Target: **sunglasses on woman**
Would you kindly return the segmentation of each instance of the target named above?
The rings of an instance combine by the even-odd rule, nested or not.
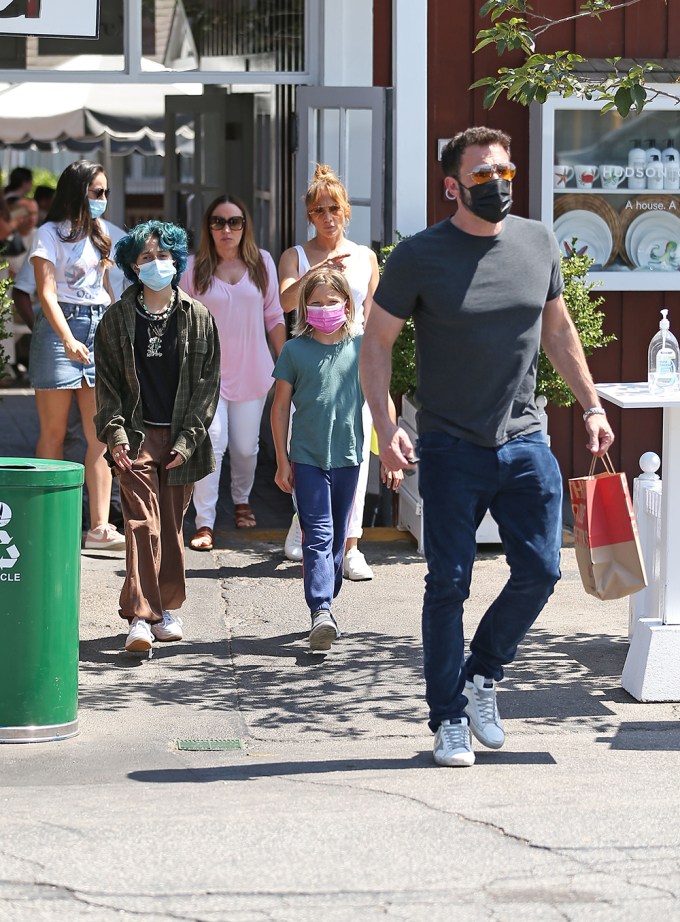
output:
[[[211,216],[208,221],[209,226],[211,229],[222,230],[227,226],[232,230],[242,230],[246,222],[244,216],[234,216],[227,218],[219,216]]]
[[[516,173],[516,166],[511,162],[487,164],[480,164],[467,174],[472,179],[475,184],[484,184],[495,178],[510,181],[513,179]]]
[[[337,204],[335,204],[328,206],[317,206],[310,209],[309,214],[310,217],[321,217],[327,212],[334,216],[340,215],[343,210],[341,205]]]
[[[95,190],[91,190],[96,199],[100,199],[103,197],[109,198],[111,194],[111,188],[100,188]]]

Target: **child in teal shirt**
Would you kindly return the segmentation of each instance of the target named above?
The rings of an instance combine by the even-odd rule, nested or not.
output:
[[[311,613],[310,650],[327,651],[340,634],[331,607],[342,586],[342,565],[348,523],[354,500],[363,448],[362,406],[363,396],[359,379],[359,353],[362,336],[353,334],[354,307],[351,291],[344,274],[320,267],[309,274],[301,288],[294,338],[284,345],[274,370],[276,389],[271,415],[271,421],[277,459],[276,483],[286,493],[294,492],[302,533],[304,594]],[[287,445],[291,402],[295,405],[289,451]]]

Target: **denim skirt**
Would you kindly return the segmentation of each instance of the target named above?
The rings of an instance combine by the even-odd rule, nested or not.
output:
[[[29,362],[29,377],[33,389],[77,389],[83,387],[83,379],[88,386],[93,387],[95,376],[93,347],[95,332],[105,309],[103,305],[85,305],[60,302],[64,317],[74,338],[87,346],[89,353],[89,364],[83,364],[67,358],[62,342],[41,310],[38,311],[31,339]]]

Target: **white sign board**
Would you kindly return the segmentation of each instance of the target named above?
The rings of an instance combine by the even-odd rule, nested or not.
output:
[[[98,37],[99,9],[99,0],[0,0],[0,35],[14,34],[62,37],[67,36],[93,38]]]

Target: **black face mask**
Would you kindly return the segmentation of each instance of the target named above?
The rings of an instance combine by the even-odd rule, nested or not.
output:
[[[467,187],[458,182],[462,189],[466,190],[467,196],[463,196],[464,205],[474,214],[489,223],[496,224],[503,220],[509,212],[512,204],[511,184],[508,180],[496,179],[483,184]]]

